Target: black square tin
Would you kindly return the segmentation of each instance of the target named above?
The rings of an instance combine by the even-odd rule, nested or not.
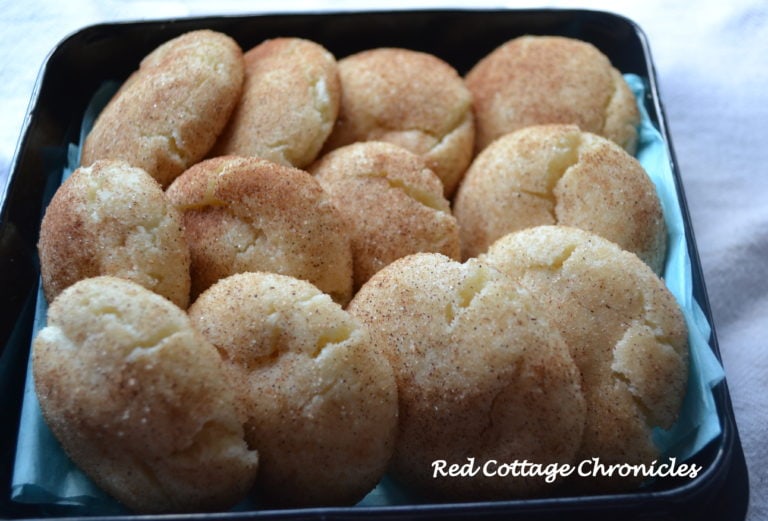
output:
[[[534,10],[422,10],[387,12],[336,12],[205,17],[103,24],[84,28],[63,40],[49,55],[40,72],[12,166],[0,216],[0,492],[0,518],[67,517],[60,510],[54,514],[40,506],[12,502],[10,491],[39,274],[36,246],[40,222],[47,198],[60,180],[48,174],[66,165],[68,143],[77,143],[84,110],[97,89],[107,80],[123,81],[137,67],[141,58],[161,43],[190,30],[208,28],[230,34],[245,50],[270,37],[298,36],[319,42],[339,58],[357,51],[384,46],[404,47],[431,53],[449,62],[463,75],[480,58],[505,41],[524,34],[563,35],[588,41],[598,47],[622,73],[634,73],[648,80],[649,90],[643,101],[651,119],[668,145],[692,266],[693,294],[711,325],[711,313],[681,180],[660,98],[648,42],[641,29],[631,21],[611,13],[583,10],[538,9]],[[390,506],[365,506],[167,516],[162,519],[358,519],[627,519],[744,519],[748,500],[747,471],[725,380],[712,389],[722,432],[692,459],[704,469],[694,480],[664,479],[646,489],[620,494],[466,503],[425,503]],[[720,355],[714,329],[708,342],[717,359]]]

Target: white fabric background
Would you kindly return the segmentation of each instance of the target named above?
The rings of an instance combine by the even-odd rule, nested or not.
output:
[[[610,0],[527,2],[367,0],[332,1],[282,0],[278,4],[282,11],[341,9],[432,7],[581,7],[619,12],[638,23],[649,39],[700,252],[728,382],[750,474],[751,490],[749,521],[768,520],[768,355],[764,339],[768,334],[768,150],[763,133],[768,130],[768,4],[763,0],[706,0],[697,2],[652,0],[641,2]],[[4,188],[37,74],[48,52],[65,36],[91,24],[105,21],[223,13],[254,13],[275,9],[275,1],[209,0],[70,0],[66,2],[38,0],[0,0],[0,194]]]

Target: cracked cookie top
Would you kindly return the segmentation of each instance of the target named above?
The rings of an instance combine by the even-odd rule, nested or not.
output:
[[[397,393],[393,373],[386,359],[373,349],[367,328],[310,283],[290,277],[260,272],[234,275],[221,280],[203,293],[191,307],[189,313],[194,324],[222,354],[229,379],[237,393],[245,419],[246,441],[260,453],[260,466],[255,491],[261,502],[286,506],[354,504],[373,488],[385,472],[394,447],[397,419]]]
[[[227,380],[217,350],[194,329],[186,313],[166,299],[133,282],[108,275],[81,280],[63,291],[48,308],[47,325],[35,337],[33,353],[34,380],[43,416],[68,455],[99,486],[134,512],[147,513],[207,511],[232,507],[244,498],[255,479],[259,454],[248,448],[232,388]]]
[[[467,172],[454,201],[454,212],[460,225],[463,257],[468,258],[481,254],[497,239],[510,232],[537,225],[560,224],[581,228],[597,234],[638,255],[658,274],[663,270],[666,252],[667,232],[661,205],[653,182],[637,160],[610,140],[588,132],[584,132],[574,125],[538,125],[521,129],[498,138],[477,156]]]
[[[232,274],[247,271],[268,271],[297,277],[310,282],[344,305],[352,296],[352,255],[348,225],[313,175],[302,170],[254,157],[222,156],[201,161],[180,175],[166,191],[168,198],[182,213],[186,237],[190,247],[192,294],[193,299],[216,281]]]
[[[686,324],[679,306],[661,279],[635,255],[592,233],[566,226],[540,226],[509,234],[495,242],[481,259],[509,275],[544,302],[550,321],[559,328],[581,373],[587,408],[587,416],[583,439],[578,453],[579,459],[599,458],[602,464],[649,464],[660,455],[652,439],[653,428],[670,428],[677,417],[685,392],[688,370],[688,345]],[[617,476],[591,479],[581,478],[576,485],[584,489],[605,490],[626,489],[637,485],[642,478],[632,477],[623,480]]]
[[[480,474],[460,479],[433,475],[433,461],[465,463],[470,456],[479,462],[525,460],[543,465],[572,463],[580,442],[586,414],[579,373],[561,336],[534,295],[492,266],[472,259],[462,264],[436,253],[418,253],[396,261],[374,275],[355,296],[347,309],[368,326],[375,345],[390,359],[397,380],[400,408],[399,432],[392,467],[397,479],[428,497],[481,500],[536,495],[552,488],[542,477],[504,479]]]
[[[187,308],[190,295],[190,254],[182,229],[181,215],[167,200],[160,185],[145,171],[118,160],[101,160],[87,167],[80,167],[58,188],[46,210],[41,225],[38,247],[43,288],[49,303],[64,289],[79,280],[100,275],[111,275],[131,280],[169,299],[182,308]]]
[[[312,167],[311,171],[347,220],[352,231],[355,289],[359,288],[376,272],[391,262],[408,254],[420,252],[438,252],[458,260],[460,253],[458,225],[444,196],[440,179],[428,168],[425,159],[401,147],[387,142],[369,141],[345,146],[328,153]]]

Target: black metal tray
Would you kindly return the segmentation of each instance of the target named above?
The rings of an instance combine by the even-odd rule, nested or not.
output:
[[[230,34],[245,50],[272,36],[301,36],[321,43],[338,57],[373,47],[396,46],[429,52],[445,59],[463,75],[477,60],[504,41],[523,34],[557,34],[589,41],[603,51],[620,71],[646,77],[650,87],[644,102],[651,118],[668,145],[691,260],[694,295],[711,325],[711,313],[682,185],[664,115],[648,43],[641,29],[629,20],[611,13],[583,10],[421,10],[390,12],[338,12],[209,17],[103,24],[85,28],[67,37],[51,52],[41,70],[31,100],[26,123],[16,151],[0,215],[0,457],[0,518],[40,518],[54,515],[38,506],[17,504],[9,497],[39,274],[36,245],[45,199],[59,181],[47,173],[66,164],[67,144],[78,141],[79,126],[87,103],[105,80],[123,81],[144,56],[163,42],[191,29],[208,28]],[[572,518],[595,519],[743,519],[747,510],[748,490],[746,467],[726,384],[724,380],[712,390],[723,432],[694,457],[693,462],[704,468],[694,480],[667,479],[640,491],[620,494],[471,503],[409,505],[238,512],[163,517],[237,520],[246,518],[315,519],[442,519],[446,518],[551,519]],[[719,359],[720,355],[714,330],[708,343]]]

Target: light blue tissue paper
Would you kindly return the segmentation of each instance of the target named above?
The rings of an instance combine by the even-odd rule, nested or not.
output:
[[[685,227],[672,168],[672,162],[668,148],[659,131],[651,122],[644,103],[647,84],[643,78],[635,75],[624,75],[636,98],[641,112],[641,123],[638,130],[638,150],[636,156],[656,186],[663,210],[668,231],[668,250],[663,277],[666,284],[681,306],[689,332],[689,377],[686,395],[678,420],[669,431],[655,430],[654,439],[665,455],[682,460],[690,458],[721,433],[721,426],[711,389],[724,378],[723,368],[710,347],[711,327],[700,307],[693,297],[693,283]]]

